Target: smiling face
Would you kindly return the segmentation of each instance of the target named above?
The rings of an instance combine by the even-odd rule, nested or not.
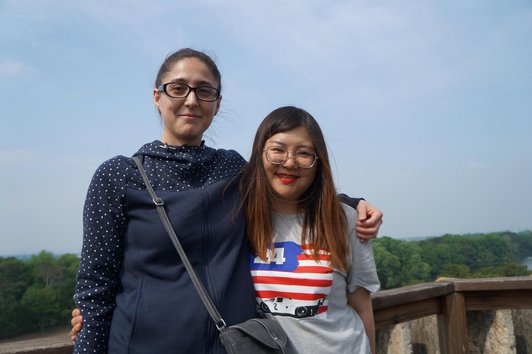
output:
[[[268,139],[263,148],[278,147],[283,149],[289,152],[290,158],[281,165],[271,164],[266,157],[266,153],[263,153],[262,159],[267,181],[276,196],[272,200],[274,211],[293,214],[298,212],[298,203],[300,198],[311,185],[315,178],[317,169],[316,163],[312,168],[302,168],[297,165],[293,156],[298,151],[303,151],[314,152],[314,146],[313,141],[306,127],[301,126],[293,129],[275,134]]]
[[[203,134],[209,127],[215,115],[219,109],[221,101],[221,96],[215,102],[205,102],[197,99],[195,92],[191,91],[186,98],[173,98],[168,96],[163,92],[154,89],[154,101],[161,114],[163,125],[162,142],[172,145],[200,145]],[[218,81],[205,63],[198,59],[193,57],[187,57],[176,62],[165,74],[161,83],[175,82],[184,83],[192,87],[204,86],[219,87]]]

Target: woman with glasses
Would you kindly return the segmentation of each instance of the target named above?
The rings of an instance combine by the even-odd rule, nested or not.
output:
[[[83,213],[84,237],[76,286],[75,301],[85,320],[75,344],[74,353],[223,353],[216,328],[204,308],[160,220],[133,161],[126,156],[116,156],[99,166],[89,186]],[[240,201],[236,176],[245,165],[244,159],[235,151],[209,148],[201,139],[220,107],[221,76],[216,64],[204,53],[186,48],[169,55],[159,69],[153,91],[154,103],[160,114],[163,128],[161,139],[144,145],[134,155],[140,159],[157,194],[164,200],[168,216],[193,266],[228,324],[234,324],[256,316],[255,299],[249,269],[249,244],[245,242],[246,222],[244,215],[237,211]],[[358,226],[359,234],[370,238],[375,236],[381,223],[382,212],[362,203],[370,218]]]
[[[250,242],[255,253],[249,260],[258,305],[261,310],[276,317],[287,333],[293,353],[375,353],[375,338],[373,314],[370,293],[378,290],[379,285],[371,243],[361,243],[356,236],[355,225],[356,211],[339,201],[336,194],[325,141],[319,125],[309,113],[296,107],[283,107],[273,111],[263,120],[256,133],[249,163],[244,169],[240,182],[243,208],[247,216],[247,228]]]

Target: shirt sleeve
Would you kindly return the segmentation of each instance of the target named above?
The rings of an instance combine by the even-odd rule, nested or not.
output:
[[[360,286],[366,289],[370,292],[375,292],[379,290],[380,286],[373,254],[372,241],[361,242],[359,238],[356,235],[355,220],[357,220],[356,210],[342,203],[347,219],[348,233],[350,253],[350,267],[347,276],[347,287],[349,292],[355,292]]]
[[[122,241],[126,226],[126,219],[124,207],[128,167],[128,159],[120,156],[104,162],[96,171],[89,186],[83,212],[83,243],[79,270],[78,271],[74,299],[83,316],[83,327],[77,338],[74,349],[74,353],[107,353],[107,346],[112,314],[115,304],[115,296],[123,251],[122,246]]]
[[[361,200],[366,200],[363,198],[354,198],[342,193],[337,195],[339,197],[341,202],[348,205],[354,209],[357,209],[358,205]]]

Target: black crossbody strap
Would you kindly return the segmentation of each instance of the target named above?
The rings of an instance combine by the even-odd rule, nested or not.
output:
[[[139,159],[136,157],[132,157],[139,171],[149,193],[156,207],[162,222],[186,269],[206,309],[216,325],[217,329],[221,331],[225,329],[226,325],[218,310],[194,270],[185,252],[180,243],[164,208],[164,201],[156,195],[154,190]]]

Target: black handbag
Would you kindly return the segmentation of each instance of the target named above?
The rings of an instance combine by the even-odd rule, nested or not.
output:
[[[283,354],[287,353],[287,336],[278,321],[273,318],[254,318],[232,326],[227,326],[203,285],[197,276],[182,247],[172,226],[164,208],[164,201],[156,195],[154,190],[138,157],[131,157],[139,171],[149,193],[156,207],[163,224],[185,267],[204,305],[220,333],[219,337],[228,354],[246,354],[250,353],[255,354],[267,353],[272,354]]]

